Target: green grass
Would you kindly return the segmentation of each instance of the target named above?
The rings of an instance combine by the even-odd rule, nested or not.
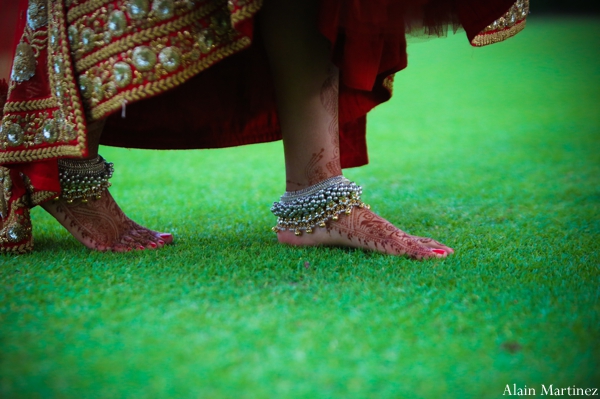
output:
[[[159,152],[105,148],[102,153],[117,164],[113,193],[130,217],[146,225],[176,234],[176,244],[163,250],[124,254],[96,253],[84,249],[39,208],[33,211],[36,246],[34,254],[0,258],[0,396],[10,398],[501,398],[507,383],[535,388],[540,395],[540,385],[600,387],[599,215],[600,195],[600,61],[600,25],[598,20],[534,20],[518,38],[488,48],[471,49],[462,35],[410,46],[410,68],[397,75],[394,100],[369,115],[370,166],[346,171],[348,176],[365,186],[364,198],[376,211],[411,233],[433,236],[454,247],[457,254],[443,261],[419,262],[360,251],[330,248],[301,249],[279,246],[269,229],[275,222],[268,209],[284,188],[281,143],[209,151]]]

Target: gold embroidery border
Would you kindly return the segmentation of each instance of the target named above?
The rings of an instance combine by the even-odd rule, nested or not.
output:
[[[59,49],[63,58],[64,62],[65,73],[64,80],[67,86],[67,93],[70,97],[70,106],[65,109],[60,107],[66,120],[68,115],[73,115],[75,119],[76,130],[77,134],[77,144],[72,147],[72,151],[77,152],[80,157],[86,150],[86,125],[83,106],[79,97],[79,89],[75,84],[75,80],[69,45],[66,30],[65,12],[63,2],[50,2],[54,8],[53,8],[50,15],[56,15],[56,28],[60,36],[59,41],[60,46]],[[48,57],[48,68],[51,77],[52,75],[53,61],[51,57]],[[51,90],[56,98],[54,84]],[[64,146],[65,152],[72,152],[67,150],[70,146]]]
[[[33,237],[29,237],[31,238],[25,243],[19,246],[5,247],[0,246],[0,254],[12,254],[10,253],[19,254],[25,254],[32,251],[33,247]]]
[[[81,157],[86,149],[86,127],[82,105],[78,97],[78,90],[74,83],[71,57],[65,30],[64,10],[62,1],[56,2],[49,2],[49,15],[48,28],[49,35],[52,29],[55,29],[59,36],[58,40],[59,42],[57,50],[64,59],[65,75],[64,79],[67,87],[66,94],[69,96],[70,104],[65,110],[63,105],[58,104],[66,119],[70,115],[74,115],[77,135],[77,144],[73,145],[64,145],[27,150],[0,152],[0,163],[19,163],[32,162],[37,160],[62,157]],[[50,76],[54,76],[52,54],[51,48],[48,52],[48,72]],[[54,95],[54,87],[51,87],[52,91]]]
[[[17,246],[6,247],[0,246],[0,254],[25,254],[31,252],[33,248],[33,237],[29,237],[31,238],[25,243],[21,245]]]
[[[505,40],[514,36],[525,28],[526,24],[526,19],[518,22],[510,28],[499,31],[488,33],[480,33],[473,39],[471,43],[473,46],[480,47],[500,42]]]
[[[63,2],[50,2],[52,8],[48,11],[58,19],[52,22],[57,25],[60,36],[60,47],[65,64],[68,88],[67,92],[70,96],[76,120],[77,132],[77,144],[0,153],[0,163],[19,163],[59,157],[80,157],[85,150],[85,124],[76,86],[73,84],[72,67],[65,31],[59,27],[65,27]],[[123,101],[133,101],[140,100],[173,88],[182,83],[221,60],[249,46],[252,41],[247,37],[242,37],[209,55],[183,71],[166,79],[144,85],[122,93],[90,110],[92,120],[96,120],[120,108]],[[239,10],[232,15],[232,21],[239,22],[246,18],[252,17],[262,6],[262,0],[259,0]],[[15,103],[14,108],[37,107],[42,107],[42,104],[47,104],[56,99],[37,100],[28,102]],[[188,16],[201,17],[215,10],[218,6],[211,6],[198,10]],[[155,27],[139,33],[140,37],[147,31],[157,30],[166,25],[174,25],[187,17],[184,17],[159,27]],[[103,4],[103,0],[97,0],[89,6],[93,8]],[[48,66],[51,74],[52,63],[49,51]],[[50,22],[48,28],[50,32]]]
[[[10,170],[6,167],[0,166],[0,219],[3,215],[7,216],[8,212],[8,207],[10,203],[10,199],[12,196],[12,179],[10,175]]]
[[[233,26],[237,25],[241,21],[252,17],[259,11],[263,4],[263,0],[258,0],[247,6],[241,8],[231,15],[230,19]]]
[[[137,45],[148,42],[158,37],[165,36],[193,23],[196,20],[210,14],[221,5],[214,2],[208,6],[204,7],[173,21],[137,32],[105,46],[93,53],[78,60],[75,65],[76,70],[80,73],[90,68],[94,65],[114,55],[134,47]]]
[[[29,210],[25,203],[23,195],[11,203],[11,208],[10,213],[2,223],[3,225],[1,230],[0,228],[0,254],[5,253],[26,253],[33,249],[33,243],[32,228],[29,214]],[[26,242],[20,245],[13,245],[5,238],[9,227],[15,223],[21,224],[28,234],[26,238]],[[27,223],[24,225],[18,222],[19,217],[16,212],[19,208],[23,208],[23,217]]]
[[[31,207],[36,206],[46,201],[57,197],[58,193],[57,192],[47,191],[34,191],[30,196]]]
[[[251,40],[247,37],[241,37],[235,41],[222,48],[221,48],[182,71],[165,79],[146,84],[127,91],[122,92],[95,107],[92,107],[89,112],[90,120],[98,120],[110,113],[120,108],[124,102],[137,101],[160,93],[173,88],[185,82],[198,73],[206,69],[215,64],[219,61],[251,45]],[[240,9],[231,15],[231,20],[234,25],[245,19],[250,18],[262,7],[263,1],[259,0],[247,6]],[[191,14],[195,18],[204,16],[214,11],[218,7],[205,7]],[[137,33],[142,37],[146,32],[154,30],[161,27],[156,27]],[[162,25],[166,27],[179,21],[185,17],[178,20]],[[117,51],[118,52],[123,51],[128,48]]]
[[[57,108],[58,106],[54,98],[45,98],[47,99],[34,100],[30,100],[18,102],[6,102],[4,109],[4,113],[24,112],[35,111],[41,111],[49,109]]]
[[[206,69],[215,64],[219,61],[251,45],[251,40],[247,37],[242,37],[237,40],[203,58],[188,68],[180,72],[165,79],[150,83],[122,92],[97,106],[90,109],[91,121],[97,120],[118,109],[121,108],[123,102],[137,101],[163,92],[170,89],[174,88],[188,80],[198,73]]]
[[[89,0],[84,3],[80,5],[74,7],[69,10],[67,14],[67,22],[70,24],[75,20],[99,8],[112,1],[112,0]]]
[[[31,162],[44,159],[64,157],[81,157],[82,151],[79,145],[61,145],[63,146],[40,148],[42,149],[27,150],[4,152],[0,153],[0,163],[22,163]]]
[[[26,43],[30,46],[34,54],[35,62],[34,74],[30,78],[20,81],[15,80],[13,77],[13,65],[16,54],[13,55],[13,59],[11,61],[11,66],[9,76],[9,89],[6,97],[9,98],[14,88],[18,85],[30,80],[34,76],[37,71],[38,60],[40,53],[47,42],[47,38],[42,37],[47,33],[47,24],[40,27],[36,30],[32,29],[27,22],[26,22],[18,44]],[[44,43],[45,39],[46,43]]]

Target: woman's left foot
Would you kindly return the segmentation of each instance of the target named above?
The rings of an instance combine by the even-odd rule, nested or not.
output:
[[[76,200],[71,203],[62,198],[44,203],[42,207],[63,225],[74,237],[88,248],[100,251],[107,251],[124,252],[132,250],[154,249],[159,248],[173,241],[173,236],[168,233],[160,233],[141,226],[133,221],[125,215],[107,189],[99,199],[94,199],[87,202]]]

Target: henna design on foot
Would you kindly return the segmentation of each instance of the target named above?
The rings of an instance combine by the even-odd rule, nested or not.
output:
[[[332,231],[337,231],[339,234],[347,237],[349,241],[357,241],[361,246],[381,252],[399,255],[406,255],[418,259],[430,257],[434,257],[430,249],[425,247],[406,233],[397,228],[389,222],[369,210],[363,209],[357,209],[349,215],[340,217],[337,221],[332,220],[327,227],[328,232],[331,236]]]
[[[122,252],[134,249],[159,248],[172,242],[172,235],[156,232],[139,225],[127,217],[107,190],[100,199],[90,201],[86,203],[78,200],[72,203],[68,203],[63,199],[48,202],[41,205],[63,225],[75,238],[89,248],[101,251],[111,251]]]
[[[432,239],[412,236],[397,228],[388,221],[382,218],[366,208],[355,208],[350,215],[340,214],[338,220],[331,220],[327,222],[327,227],[314,229],[312,234],[304,234],[296,237],[293,231],[278,231],[278,240],[282,243],[298,246],[338,246],[364,249],[392,255],[405,255],[414,259],[443,258],[454,251]],[[421,240],[434,242],[440,245],[434,249],[422,244]]]

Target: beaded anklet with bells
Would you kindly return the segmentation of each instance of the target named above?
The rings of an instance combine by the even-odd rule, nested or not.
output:
[[[326,227],[326,222],[330,220],[337,220],[341,212],[349,215],[354,207],[370,209],[370,206],[361,201],[362,188],[349,180],[342,176],[335,176],[302,190],[287,192],[282,196],[279,202],[275,202],[271,209],[272,213],[278,217],[277,225],[271,229],[275,232],[289,230],[300,236],[304,231],[310,235],[316,227]]]
[[[58,160],[59,170],[59,176],[62,192],[60,197],[71,203],[75,200],[80,199],[84,203],[91,199],[100,199],[103,191],[111,186],[109,179],[112,177],[114,170],[113,164],[105,161],[99,154],[96,158],[85,160],[63,159]]]

